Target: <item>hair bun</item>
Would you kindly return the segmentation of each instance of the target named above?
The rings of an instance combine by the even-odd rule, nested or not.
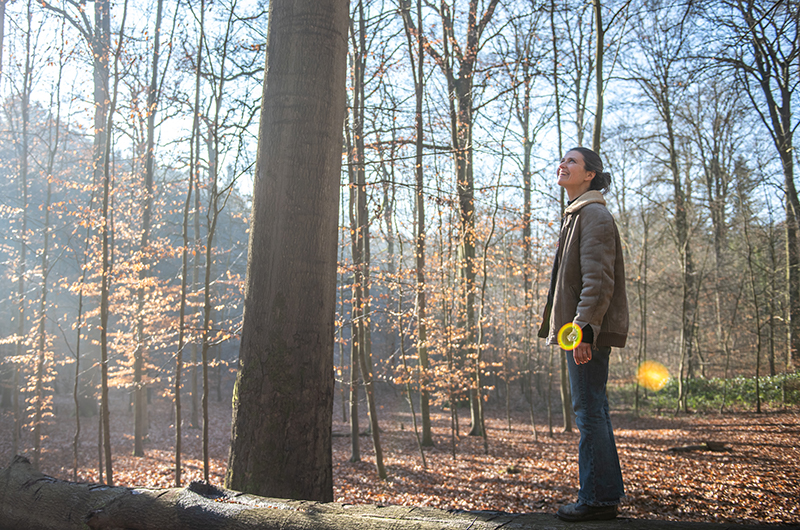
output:
[[[595,177],[592,180],[590,189],[593,189],[601,191],[605,193],[610,188],[611,182],[611,174],[608,172],[600,171],[596,171]]]

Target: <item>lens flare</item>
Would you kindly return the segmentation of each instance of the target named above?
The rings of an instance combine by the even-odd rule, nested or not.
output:
[[[557,335],[557,340],[559,345],[562,349],[570,351],[575,349],[581,342],[583,337],[581,328],[575,324],[570,322],[561,327]]]
[[[670,378],[667,368],[663,365],[654,361],[645,361],[638,367],[637,374],[637,381],[640,386],[652,391],[660,391],[666,384]]]

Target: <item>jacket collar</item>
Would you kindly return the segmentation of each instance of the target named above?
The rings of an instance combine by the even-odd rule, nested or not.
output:
[[[597,203],[601,204],[605,206],[606,204],[605,198],[601,192],[596,190],[589,190],[581,195],[565,208],[565,214],[570,214],[576,212],[588,204]]]

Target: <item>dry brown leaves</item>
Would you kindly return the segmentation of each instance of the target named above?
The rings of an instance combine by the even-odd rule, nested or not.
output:
[[[800,523],[800,410],[751,413],[634,418],[624,413],[612,415],[628,496],[622,506],[622,516],[645,519],[720,522]],[[462,436],[456,440],[456,457],[452,453],[449,412],[437,412],[432,419],[435,447],[426,449],[427,469],[423,468],[407,407],[399,397],[380,409],[381,437],[389,478],[383,482],[376,474],[371,437],[360,435],[361,462],[350,462],[351,448],[348,425],[342,421],[338,403],[335,409],[333,452],[334,496],[337,502],[422,505],[447,509],[492,510],[511,512],[552,512],[562,503],[574,501],[577,493],[577,432],[563,433],[558,423],[551,438],[546,425],[537,425],[538,440],[534,438],[527,413],[513,414],[510,431],[503,411],[489,408],[487,424],[489,454],[484,454],[482,438]],[[121,401],[112,413],[115,484],[166,487],[174,486],[174,431],[169,402],[157,399],[150,408],[150,427],[145,457],[132,457],[132,413]],[[62,479],[72,479],[72,440],[76,423],[67,402],[57,402],[55,421],[47,427],[41,466],[44,472]],[[223,484],[230,430],[230,408],[223,403],[211,403],[210,433],[211,483]],[[83,419],[78,480],[98,481],[97,418]],[[184,427],[183,482],[203,479],[201,430]],[[0,466],[11,461],[11,414],[5,410],[0,417]],[[669,452],[670,447],[698,444],[708,440],[724,442],[731,451]],[[460,432],[468,430],[468,410],[460,411]],[[21,441],[24,452],[30,456],[30,434],[25,432]],[[367,424],[366,416],[361,421],[362,430]]]

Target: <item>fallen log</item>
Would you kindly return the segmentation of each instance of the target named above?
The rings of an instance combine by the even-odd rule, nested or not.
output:
[[[562,522],[551,514],[512,514],[501,512],[458,512],[416,507],[361,505],[282,500],[253,496],[200,483],[194,483],[185,488],[170,488],[164,489],[117,487],[62,481],[37,472],[26,458],[17,455],[8,467],[0,471],[0,530],[305,530],[375,530],[379,529],[412,530],[502,530],[545,529],[562,530],[579,528],[584,530],[619,528],[626,530],[674,530],[678,529],[721,530],[731,525],[624,519],[577,524]],[[737,526],[739,530],[760,528],[756,526]]]
[[[670,452],[680,452],[701,451],[724,452],[729,452],[732,450],[722,442],[714,441],[705,441],[700,444],[696,444],[683,446],[671,447],[667,450]]]

